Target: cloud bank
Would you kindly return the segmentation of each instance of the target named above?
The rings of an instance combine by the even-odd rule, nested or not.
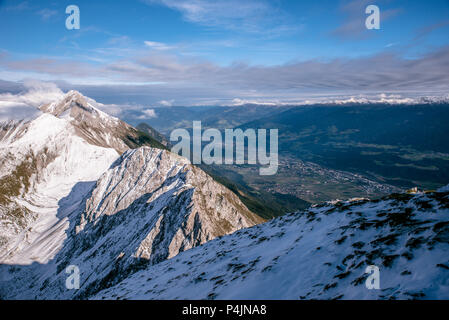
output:
[[[20,119],[27,119],[37,115],[41,112],[37,108],[42,105],[53,101],[61,97],[63,93],[56,84],[52,83],[36,81],[37,80],[26,80],[23,85],[25,90],[17,94],[5,93],[0,94],[0,121],[3,121],[13,119],[17,120]]]
[[[61,78],[72,84],[79,85],[86,83],[102,86],[104,78],[116,85],[148,84],[150,88],[166,91],[166,94],[151,102],[175,100],[179,103],[180,93],[188,89],[190,96],[205,93],[205,97],[223,98],[233,94],[235,98],[264,98],[268,96],[281,98],[286,95],[301,97],[308,94],[320,93],[345,94],[365,92],[440,92],[445,95],[449,90],[449,46],[414,59],[405,58],[393,53],[386,53],[365,57],[349,59],[345,58],[329,60],[312,60],[295,62],[274,66],[262,66],[237,63],[227,66],[220,66],[206,60],[183,58],[169,54],[154,54],[140,55],[130,59],[102,64],[84,64],[79,68],[74,66],[70,60],[47,61],[45,65],[32,60],[16,60],[0,59],[0,66],[11,71],[23,71],[42,74],[48,77]],[[80,74],[83,80],[77,80]],[[209,89],[203,90],[206,85]]]

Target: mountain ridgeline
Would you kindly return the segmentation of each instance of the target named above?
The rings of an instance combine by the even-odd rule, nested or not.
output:
[[[8,123],[2,126],[0,183],[1,193],[0,213],[1,247],[0,262],[7,263],[28,264],[34,262],[49,263],[70,240],[69,233],[78,217],[97,222],[104,216],[124,217],[127,209],[129,217],[139,215],[138,210],[148,217],[148,223],[142,225],[141,235],[150,237],[144,241],[151,247],[151,237],[164,240],[165,249],[159,244],[157,257],[152,258],[151,250],[144,255],[149,260],[154,259],[158,260],[216,237],[264,221],[253,213],[230,191],[216,182],[201,170],[190,165],[188,161],[166,150],[164,145],[122,121],[103,112],[95,106],[96,102],[75,91],[70,91],[59,100],[41,107],[43,114],[30,122]],[[115,178],[111,177],[108,186],[114,189],[98,189],[103,174],[117,165],[119,160],[122,168]],[[96,214],[84,213],[87,204],[91,204],[90,210]],[[180,218],[176,226],[166,222]],[[137,146],[136,153],[128,151]],[[137,204],[142,202],[146,205],[140,208]],[[138,253],[128,252],[132,256]]]
[[[157,140],[143,131],[138,130],[117,118],[108,115],[97,108],[94,107],[95,103],[92,99],[85,97],[76,91],[69,91],[61,100],[42,106],[39,110],[53,115],[59,118],[66,119],[75,127],[76,133],[90,143],[96,145],[104,147],[111,147],[117,150],[117,152],[122,153],[130,148],[136,148],[144,145],[163,149],[166,147]]]

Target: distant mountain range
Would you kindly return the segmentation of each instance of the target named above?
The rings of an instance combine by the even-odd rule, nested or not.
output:
[[[257,119],[241,126],[243,128],[265,127],[266,128],[279,128],[280,142],[279,153],[315,163],[326,168],[347,171],[361,175],[378,182],[406,189],[416,186],[426,189],[434,189],[445,185],[449,178],[449,142],[446,138],[449,134],[449,104],[399,105],[392,106],[371,104],[364,106],[314,106],[293,108],[269,117]]]
[[[410,97],[403,97],[400,95],[388,94],[382,94],[377,96],[372,97],[358,96],[343,97],[329,98],[321,98],[306,100],[300,103],[297,103],[297,105],[347,105],[360,104],[364,105],[375,104],[398,105],[402,105],[435,104],[449,104],[449,95],[441,96],[421,96],[412,98]],[[288,105],[292,105],[292,103],[288,103]]]
[[[241,190],[262,202],[267,198],[269,202],[284,203],[276,212],[288,212],[304,208],[299,200],[311,203],[362,196],[374,198],[414,187],[425,189],[436,189],[446,184],[449,179],[449,148],[448,139],[449,105],[447,97],[425,97],[399,102],[392,95],[373,100],[348,100],[344,103],[327,99],[326,103],[297,106],[283,106],[249,105],[230,107],[209,107],[204,109],[186,107],[154,108],[156,118],[145,121],[159,131],[169,134],[175,128],[191,128],[193,119],[201,121],[203,128],[253,128],[278,129],[280,167],[277,175],[273,177],[261,177],[254,174],[251,166],[217,166],[212,170],[213,174],[230,180]]]

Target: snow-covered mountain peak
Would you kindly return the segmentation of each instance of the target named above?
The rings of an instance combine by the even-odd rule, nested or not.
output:
[[[120,154],[112,148],[107,148],[90,143],[77,134],[77,128],[65,119],[61,119],[46,112],[37,118],[29,122],[19,123],[9,126],[0,140],[0,261],[27,263],[34,261],[45,261],[51,257],[61,244],[64,238],[64,230],[67,225],[67,221],[57,216],[60,200],[68,195],[77,183],[95,181],[110,165]],[[50,224],[54,235],[39,243],[38,239]]]
[[[79,121],[84,119],[86,116],[90,118],[99,118],[103,121],[107,120],[110,121],[116,122],[119,120],[114,117],[107,114],[96,107],[96,101],[83,95],[79,92],[75,90],[71,90],[58,100],[40,107],[40,110],[46,113],[49,113],[61,118],[75,119]]]
[[[102,111],[98,108],[99,103],[75,90],[71,90],[58,100],[48,104],[41,106],[40,110],[46,113],[67,121],[75,128],[76,134],[84,139],[91,144],[103,147],[115,149],[120,154],[131,148],[136,148],[145,145],[149,145],[163,148],[163,146],[156,141],[152,141],[151,137],[146,136],[133,127],[117,118]]]
[[[78,183],[94,183],[122,153],[131,148],[136,148],[142,145],[154,145],[153,141],[128,124],[103,112],[94,106],[96,102],[76,91],[70,91],[61,98],[40,108],[44,112],[33,120],[0,123],[0,261],[28,263],[32,261],[46,261],[52,257],[64,238],[64,231],[67,221],[56,217],[60,200],[68,195]],[[41,250],[42,243],[35,243],[48,224],[53,224],[59,231],[51,230],[53,236],[47,239],[52,243],[45,243],[47,249]]]

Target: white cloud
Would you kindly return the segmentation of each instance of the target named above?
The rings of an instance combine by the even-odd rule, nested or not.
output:
[[[47,20],[58,13],[56,10],[49,9],[45,8],[45,9],[40,10],[37,12],[41,17],[43,20]]]
[[[124,109],[128,107],[130,108],[131,107],[126,105],[108,104],[104,104],[96,101],[90,98],[88,98],[89,103],[90,103],[97,108],[106,113],[116,117],[120,116]]]
[[[260,33],[261,32],[265,34],[281,31],[285,32],[290,30],[296,29],[297,25],[293,26],[288,26],[285,24],[287,19],[287,14],[266,0],[247,0],[243,1],[239,0],[145,0],[146,3],[163,5],[171,9],[181,12],[185,20],[191,22],[211,27],[219,27],[253,33]]]
[[[252,100],[237,98],[233,98],[230,104],[234,106],[242,106],[248,104],[268,105],[274,106],[275,105],[279,105],[283,103],[279,101],[275,101],[257,100]]]
[[[174,101],[175,100],[162,100],[158,102],[161,106],[164,106],[169,107],[173,105]]]
[[[154,109],[147,109],[140,111],[144,114],[138,117],[140,119],[146,119],[157,118],[157,115]]]
[[[247,0],[243,2],[236,0],[165,0],[149,0],[148,3],[158,3],[166,6],[172,9],[180,11],[184,15],[185,19],[192,22],[214,25],[223,23],[224,22],[219,20],[229,20],[249,18],[260,12],[266,12],[269,8],[268,4],[261,1]]]
[[[15,97],[15,99],[17,98],[21,101],[32,106],[38,107],[43,104],[48,103],[60,98],[64,95],[63,91],[55,84],[50,82],[43,82],[35,80],[25,80],[24,85],[27,90],[28,91],[24,93]]]
[[[63,92],[54,83],[35,81],[37,80],[29,80],[24,82],[25,91],[18,94],[6,93],[0,94],[0,120],[19,119],[27,119],[39,114],[38,107],[46,103],[49,103],[63,96]]]
[[[144,41],[145,46],[146,46],[152,49],[157,50],[170,50],[175,48],[174,46],[170,46],[164,43],[152,41]]]

